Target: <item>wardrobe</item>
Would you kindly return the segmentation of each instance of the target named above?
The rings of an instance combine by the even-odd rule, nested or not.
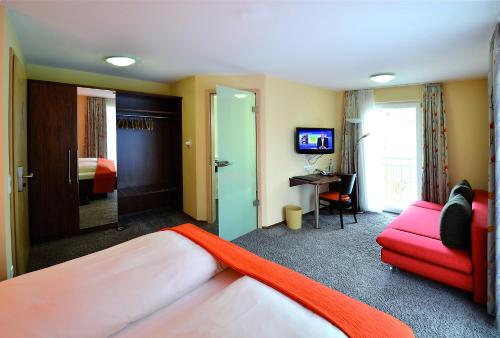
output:
[[[117,152],[118,182],[118,214],[122,215],[170,205],[179,211],[182,207],[182,156],[181,141],[182,133],[181,116],[182,102],[180,98],[130,93],[122,93],[118,95],[116,101],[117,129]]]
[[[79,172],[77,129],[77,85],[32,80],[28,80],[28,167],[33,176],[30,182],[29,197],[30,219],[30,239],[33,244],[81,234],[82,230],[79,225]],[[136,93],[116,90],[116,147],[117,151],[116,172],[119,217],[124,215],[161,207],[169,207],[180,210],[182,206],[182,101],[181,97]]]

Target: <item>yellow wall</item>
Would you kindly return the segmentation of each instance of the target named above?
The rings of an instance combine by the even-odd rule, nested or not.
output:
[[[462,179],[468,179],[474,189],[475,188],[487,190],[488,180],[489,136],[488,97],[488,89],[487,79],[479,79],[475,80],[453,81],[444,82],[445,106],[447,114],[449,170],[449,180],[451,186]]]
[[[482,79],[448,81],[443,83],[445,102],[445,107],[447,115],[449,170],[449,181],[451,186],[463,178],[468,180],[474,188],[487,190],[488,142],[489,129],[488,118],[487,78]],[[374,89],[375,101],[379,103],[388,102],[421,101],[422,85],[406,86]]]
[[[257,75],[222,76],[216,75],[197,75],[172,84],[172,94],[183,97],[183,141],[190,139],[193,143],[190,150],[184,145],[183,155],[184,159],[184,211],[198,220],[207,220],[208,183],[207,179],[208,161],[208,146],[209,106],[208,93],[214,90],[217,84],[242,89],[256,89],[259,94],[259,125],[261,148],[259,170],[261,207],[259,220],[262,226],[272,225],[283,220],[283,206],[293,203],[302,205],[305,213],[312,210],[312,196],[310,187],[289,188],[288,177],[304,173],[305,155],[296,154],[294,150],[293,138],[295,127],[300,126],[328,126],[336,128],[336,152],[333,156],[336,169],[339,165],[342,100],[343,93],[301,84],[269,76]],[[329,156],[325,156],[316,166],[322,168],[327,166]]]
[[[12,277],[11,267],[12,263],[11,235],[10,230],[10,197],[8,184],[9,160],[8,118],[9,102],[9,62],[10,48],[12,48],[22,64],[24,65],[24,57],[13,29],[6,14],[5,8],[0,5],[0,43],[2,47],[2,52],[0,61],[2,66],[0,71],[1,77],[0,92],[2,96],[0,108],[1,110],[1,123],[0,156],[2,160],[2,165],[0,165],[0,268],[0,280]]]
[[[295,153],[294,142],[295,127],[324,127],[335,128],[335,153],[331,155],[326,155],[314,166],[318,168],[327,168],[329,158],[334,158],[334,169],[338,170],[340,162],[340,149],[342,118],[342,93],[289,81],[271,76],[266,76],[266,100],[265,129],[264,133],[266,141],[264,150],[265,156],[265,165],[263,169],[266,179],[266,184],[264,188],[263,226],[275,224],[284,220],[283,207],[289,204],[301,205],[304,213],[313,210],[313,187],[307,185],[289,188],[289,177],[305,174],[306,155]]]
[[[88,102],[88,96],[78,95],[77,98],[77,133],[78,147],[79,157],[87,157],[87,147],[86,140],[87,124],[88,106],[87,108]]]
[[[166,83],[153,82],[121,77],[81,71],[52,67],[29,64],[27,68],[28,79],[49,81],[76,84],[84,86],[104,88],[140,92],[159,94],[170,94],[170,85]]]
[[[422,96],[422,85],[411,85],[409,86],[391,87],[383,88],[379,88],[374,90],[374,100],[379,103],[388,102],[401,102],[416,101],[420,101]]]
[[[197,190],[198,178],[196,174],[196,153],[197,149],[196,128],[195,124],[196,120],[195,115],[195,77],[193,76],[174,83],[171,87],[171,95],[182,96],[182,145],[183,149],[182,153],[183,159],[183,211],[194,218],[197,218],[198,213],[197,206]],[[189,149],[184,143],[191,139],[192,146]]]

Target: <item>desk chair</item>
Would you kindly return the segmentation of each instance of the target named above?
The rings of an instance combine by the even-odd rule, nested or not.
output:
[[[355,208],[352,204],[351,196],[353,192],[353,189],[356,178],[356,174],[352,174],[348,175],[340,175],[342,181],[330,185],[330,191],[319,194],[320,201],[328,201],[330,209],[330,213],[333,214],[334,206],[338,209],[340,217],[341,223],[341,229],[345,228],[344,227],[343,222],[343,210],[351,210],[353,216],[356,224],[357,223],[356,212]]]

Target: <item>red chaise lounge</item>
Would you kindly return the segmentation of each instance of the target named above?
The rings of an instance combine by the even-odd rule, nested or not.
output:
[[[383,262],[418,275],[471,292],[476,303],[486,304],[486,278],[487,264],[486,260],[487,242],[488,198],[486,191],[475,190],[472,206],[471,235],[471,246],[470,250],[452,249],[447,247],[441,242],[439,222],[442,205],[421,201],[415,202],[396,218],[377,238],[377,242],[381,247],[381,258]]]

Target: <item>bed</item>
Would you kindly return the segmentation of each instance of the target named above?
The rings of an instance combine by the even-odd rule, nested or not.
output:
[[[90,180],[94,179],[97,165],[97,158],[78,158],[78,177],[80,181],[85,180]]]
[[[113,192],[116,188],[116,168],[113,160],[101,158],[78,158],[78,172],[79,186],[80,204],[88,204],[91,199],[106,198],[107,194]]]
[[[140,237],[102,251],[38,271],[17,277],[0,283],[0,332],[7,337],[253,337],[413,337],[413,330],[395,318],[327,287],[284,267],[266,260],[189,224],[179,226]]]

